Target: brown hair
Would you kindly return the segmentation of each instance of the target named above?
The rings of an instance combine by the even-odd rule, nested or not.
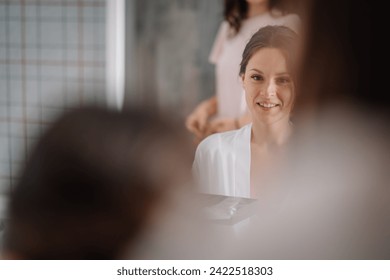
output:
[[[239,32],[242,24],[242,21],[247,18],[248,8],[248,3],[244,0],[225,0],[224,11],[224,18],[229,24],[235,35]],[[268,0],[268,6],[270,10],[276,9],[284,14],[295,12],[297,5],[297,3],[291,3],[295,1]]]
[[[302,111],[326,108],[329,105],[334,104],[335,100],[340,103],[344,98],[347,103],[354,102],[368,108],[378,108],[388,106],[387,97],[384,91],[376,91],[372,89],[372,75],[373,69],[371,64],[372,56],[372,33],[370,14],[373,9],[369,1],[353,0],[337,1],[339,0],[315,1],[306,0],[305,8],[302,13],[305,30],[303,30],[304,46],[302,54],[302,62],[298,85],[300,94],[297,104]]]
[[[244,75],[246,70],[247,65],[250,59],[259,49],[266,48],[276,48],[281,50],[285,56],[287,62],[287,66],[292,74],[295,73],[294,69],[296,64],[296,60],[298,45],[298,35],[293,31],[289,28],[284,26],[267,26],[260,29],[253,35],[243,51],[242,58],[240,65],[239,75]]]

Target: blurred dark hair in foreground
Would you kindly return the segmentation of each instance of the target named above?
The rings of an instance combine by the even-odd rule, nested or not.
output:
[[[373,14],[378,9],[374,9],[370,1],[362,0],[346,0],[342,1],[334,0],[327,1],[311,0],[294,0],[301,3],[302,9],[301,14],[303,21],[303,35],[304,39],[302,53],[302,67],[300,73],[300,84],[297,105],[304,110],[312,111],[313,107],[319,112],[326,108],[339,104],[357,106],[363,111],[376,111],[381,108],[384,113],[390,106],[386,93],[381,90],[374,89],[374,75],[378,74],[373,66],[373,54],[377,49],[374,45],[373,31],[378,32],[381,27],[373,24]]]
[[[179,128],[160,114],[156,114],[142,109],[129,109],[121,112],[95,107],[73,109],[59,118],[43,136],[30,156],[19,182],[11,194],[9,209],[9,223],[6,228],[5,243],[5,256],[29,259],[106,259],[121,258],[140,234],[166,196],[179,185],[183,186],[189,178],[191,159],[187,149],[187,139]]]

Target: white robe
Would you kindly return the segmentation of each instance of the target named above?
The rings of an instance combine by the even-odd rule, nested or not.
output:
[[[197,148],[193,165],[194,176],[198,181],[201,192],[205,193],[250,198],[250,168],[251,154],[250,150],[251,132],[251,123],[240,129],[226,132],[213,134],[202,141]]]

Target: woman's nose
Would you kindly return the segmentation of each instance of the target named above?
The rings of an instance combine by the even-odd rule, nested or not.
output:
[[[272,81],[270,81],[267,85],[264,91],[263,92],[265,97],[270,97],[275,95],[276,93],[276,86],[274,82]]]

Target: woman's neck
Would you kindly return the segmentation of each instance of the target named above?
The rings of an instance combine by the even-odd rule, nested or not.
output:
[[[255,17],[256,16],[263,14],[269,11],[269,8],[268,1],[263,1],[263,3],[254,4],[248,3],[248,7],[247,18]]]
[[[288,117],[287,117],[277,122],[272,124],[257,123],[255,120],[253,120],[252,129],[251,143],[259,147],[263,148],[267,150],[283,146],[287,141],[292,132],[292,128]]]

